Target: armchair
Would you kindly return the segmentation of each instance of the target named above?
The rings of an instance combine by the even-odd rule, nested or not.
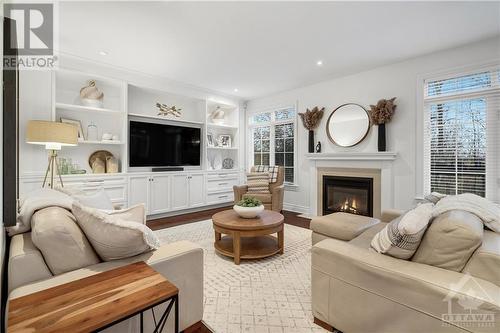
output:
[[[234,197],[235,203],[247,197],[254,197],[262,201],[264,205],[265,209],[281,212],[283,208],[284,186],[284,168],[279,166],[278,171],[277,181],[269,184],[270,194],[248,194],[248,185],[241,185],[233,187],[234,193]],[[255,167],[252,167],[250,171],[255,173]]]

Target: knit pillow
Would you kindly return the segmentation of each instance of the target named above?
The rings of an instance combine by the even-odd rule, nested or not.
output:
[[[387,226],[375,235],[371,242],[371,246],[375,251],[401,259],[408,259],[412,257],[417,250],[430,221],[432,217],[432,210],[434,205],[431,203],[426,203],[418,206],[387,224]]]
[[[247,173],[247,183],[248,189],[247,193],[264,194],[268,194],[270,193],[269,186],[269,173],[267,172],[255,172],[251,173]]]

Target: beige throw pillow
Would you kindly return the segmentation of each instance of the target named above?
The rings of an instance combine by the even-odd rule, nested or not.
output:
[[[269,173],[267,172],[253,172],[247,174],[247,183],[248,189],[247,193],[251,194],[252,193],[265,194],[269,194],[270,193],[269,186]]]
[[[460,210],[452,210],[437,216],[429,227],[423,238],[421,243],[412,260],[419,263],[435,266],[449,270],[462,271],[472,255],[482,242],[484,229],[482,221],[475,214]]]
[[[377,252],[385,254],[401,259],[407,259],[411,258],[418,248],[432,216],[432,210],[434,205],[431,203],[422,204],[411,210],[387,224],[387,226],[374,236],[371,243],[371,247]]]
[[[120,215],[107,214],[94,208],[83,206],[76,202],[73,205],[72,210],[80,226],[93,246],[95,250],[102,260],[107,261],[131,257],[158,248],[160,244],[159,240],[150,228],[141,223],[127,220],[120,218]]]
[[[33,216],[31,220],[31,226],[32,228],[31,237],[34,244],[41,252],[47,265],[52,273],[56,275],[71,271],[99,263],[100,261],[86,237],[77,224],[74,216],[67,210],[60,207],[53,206],[37,211]]]
[[[141,203],[130,207],[128,208],[118,210],[114,210],[110,212],[107,212],[108,214],[121,219],[123,220],[135,222],[143,224],[146,224],[146,212],[145,205]]]

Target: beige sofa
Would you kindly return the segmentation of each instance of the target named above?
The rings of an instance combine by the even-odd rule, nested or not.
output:
[[[313,247],[312,252],[312,308],[315,322],[331,330],[335,328],[345,333],[358,332],[395,332],[500,332],[500,234],[481,229],[482,243],[470,257],[464,258],[465,267],[459,271],[437,267],[408,260],[403,260],[377,253],[370,249],[370,243],[374,235],[400,212],[393,211],[383,213],[382,220],[345,214],[338,216],[331,215],[313,219],[311,223]],[[463,217],[465,225],[476,217],[464,211],[456,211],[455,217]],[[428,237],[429,232],[425,234],[417,254]],[[446,233],[440,241],[446,246]]]
[[[42,254],[32,242],[31,232],[13,236],[11,240],[8,267],[8,286],[9,300],[38,291],[102,272],[134,262],[144,261],[165,277],[179,288],[179,327],[181,331],[198,324],[202,320],[203,312],[203,252],[201,247],[187,241],[182,241],[164,245],[154,251],[142,254],[126,259],[103,262],[54,276],[45,262]],[[137,316],[104,330],[106,332],[139,332],[139,320]],[[146,332],[153,331],[154,326],[151,311],[146,311],[144,315],[144,328]],[[163,332],[174,332],[173,316],[170,316]],[[155,308],[156,318],[160,312],[167,305],[162,305]],[[57,218],[67,218],[67,215],[61,214]],[[35,214],[43,215],[44,210],[40,210]]]
[[[270,194],[248,194],[248,185],[243,185],[233,186],[234,195],[234,199],[235,203],[247,197],[253,197],[259,199],[265,205],[265,209],[280,212],[283,210],[284,188],[284,168],[280,166],[278,169],[277,181],[273,183],[269,184]],[[255,167],[251,167],[251,172],[255,172]]]

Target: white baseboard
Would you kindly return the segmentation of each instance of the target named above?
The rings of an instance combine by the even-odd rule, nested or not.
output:
[[[283,209],[287,211],[290,211],[303,214],[307,214],[310,212],[309,207],[292,204],[286,203],[283,204]]]

